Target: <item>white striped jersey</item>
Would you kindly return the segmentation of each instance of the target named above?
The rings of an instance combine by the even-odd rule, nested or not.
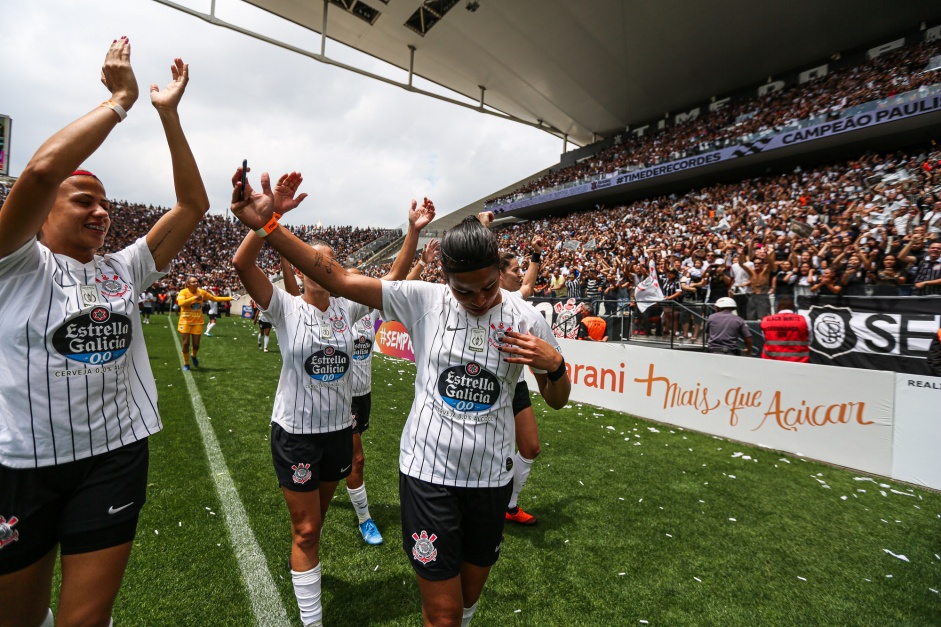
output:
[[[64,255],[55,254],[34,239],[0,261],[0,345],[5,353],[0,365],[0,464],[8,467],[25,468],[57,465],[97,455],[143,439],[163,428],[158,414],[156,388],[139,322],[137,295],[161,277],[143,237],[117,253],[96,257],[86,265]]]
[[[375,337],[375,325],[380,315],[377,310],[371,310],[368,314],[359,319],[354,326],[354,343],[352,369],[351,373],[353,390],[353,396],[361,396],[371,392],[371,367],[373,348],[373,344]]]
[[[333,432],[351,426],[352,381],[350,373],[355,340],[353,328],[356,321],[368,313],[367,307],[342,298],[330,297],[328,309],[324,312],[275,286],[269,306],[264,312],[276,330],[283,362],[271,420],[291,434],[308,434]]]
[[[406,327],[412,339],[416,363],[415,398],[400,441],[400,471],[406,475],[436,484],[460,487],[499,487],[513,480],[512,461],[516,441],[512,401],[522,366],[505,362],[498,348],[505,331],[528,332],[540,337],[558,350],[558,344],[545,318],[529,305],[502,289],[502,302],[480,317],[469,314],[455,299],[446,285],[414,281],[383,282],[383,310],[388,320],[398,320]]]

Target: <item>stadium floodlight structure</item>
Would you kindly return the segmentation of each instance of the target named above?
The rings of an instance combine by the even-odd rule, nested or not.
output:
[[[614,0],[514,0],[510,2],[458,0],[243,0],[248,4],[319,34],[320,52],[303,50],[218,18],[215,0],[208,14],[193,10],[169,0],[154,0],[217,25],[249,35],[309,57],[417,93],[540,129],[580,146],[621,133],[624,129],[685,112],[698,105],[812,64],[826,63],[834,54],[886,42],[925,23],[929,28],[941,22],[941,4],[935,0],[888,2],[881,0],[794,0],[784,3],[725,0],[715,3],[668,0],[648,4]],[[406,73],[406,80],[396,81],[330,58],[325,52],[328,38],[388,63]],[[468,100],[438,94],[414,85],[416,75],[463,96]]]

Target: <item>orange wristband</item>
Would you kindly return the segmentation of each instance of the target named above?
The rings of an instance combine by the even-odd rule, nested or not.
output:
[[[254,231],[256,235],[262,238],[265,238],[279,226],[276,216],[272,216],[272,218],[262,227]]]
[[[108,99],[110,100],[105,101],[98,106],[112,109],[119,117],[119,123],[127,117],[127,113],[125,109],[120,105],[112,100]]]

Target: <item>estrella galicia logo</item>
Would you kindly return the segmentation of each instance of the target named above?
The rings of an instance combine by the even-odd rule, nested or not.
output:
[[[62,355],[70,359],[94,365],[106,364],[123,356],[130,346],[132,339],[131,323],[128,317],[100,306],[84,310],[67,320],[54,332],[52,340],[54,349]]]
[[[466,412],[480,412],[490,409],[498,400],[501,389],[500,383],[496,376],[474,362],[463,365],[453,366],[445,370],[440,374],[437,385],[438,391],[444,402],[459,411]]]
[[[337,381],[343,377],[350,368],[350,357],[344,352],[338,350],[331,346],[327,346],[322,350],[316,352],[307,358],[304,365],[305,370],[311,378],[323,382],[330,382]]]
[[[829,305],[820,306],[814,305],[809,309],[810,324],[813,334],[811,350],[830,359],[835,358],[853,351],[857,343],[857,336],[850,323],[852,312],[849,308]]]
[[[367,359],[370,355],[372,351],[372,340],[365,335],[358,335],[354,341],[353,352],[353,359],[359,361]]]

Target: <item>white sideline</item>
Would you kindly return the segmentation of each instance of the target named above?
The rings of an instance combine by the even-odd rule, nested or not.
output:
[[[262,552],[248,523],[246,513],[229,472],[197,387],[190,372],[184,371],[184,376],[209,463],[210,472],[219,496],[223,516],[229,531],[231,542],[252,606],[258,626],[277,627],[291,625]],[[182,346],[172,323],[168,318],[168,325],[175,342],[179,359],[182,367]]]

